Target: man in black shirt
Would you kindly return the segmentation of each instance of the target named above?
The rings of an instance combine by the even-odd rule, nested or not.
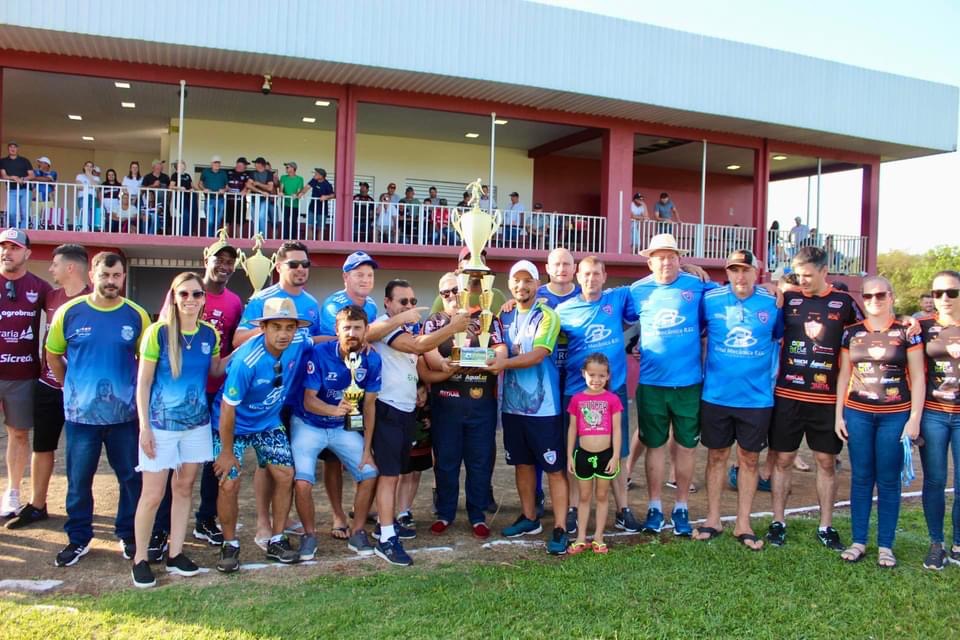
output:
[[[236,234],[235,227],[243,224],[245,217],[245,196],[248,191],[248,182],[250,178],[250,174],[247,170],[248,163],[246,157],[238,157],[233,170],[228,171],[227,180],[226,209],[226,220],[231,230],[230,235]]]
[[[139,194],[147,216],[147,227],[148,233],[162,233],[166,231],[167,192],[162,190],[168,189],[170,185],[170,177],[163,172],[164,161],[155,158],[151,163],[152,171],[144,176],[141,185],[142,190]]]
[[[6,210],[8,215],[7,226],[14,228],[26,228],[29,214],[29,189],[25,183],[34,178],[32,164],[28,159],[18,155],[19,145],[11,140],[8,144],[8,156],[0,160],[0,179],[8,181]]]

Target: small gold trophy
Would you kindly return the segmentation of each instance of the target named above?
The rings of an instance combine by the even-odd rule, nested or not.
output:
[[[361,359],[359,353],[355,352],[350,352],[344,360],[344,363],[350,372],[351,379],[351,383],[343,392],[343,397],[351,406],[351,410],[345,417],[345,430],[349,431],[364,432],[363,414],[358,409],[359,402],[364,398],[365,391],[356,384],[356,372],[361,365]]]
[[[502,224],[499,209],[491,213],[480,208],[479,203],[483,180],[479,179],[466,187],[472,194],[468,204],[471,208],[465,214],[453,209],[449,221],[470,251],[468,263],[462,267],[458,275],[459,303],[462,312],[469,313],[470,287],[479,281],[481,290],[479,296],[481,309],[479,347],[469,347],[469,338],[466,332],[455,334],[451,354],[451,362],[456,366],[471,368],[484,367],[493,354],[489,348],[490,332],[494,314],[491,309],[493,297],[492,289],[495,278],[488,266],[483,263],[482,256],[485,247]]]
[[[260,250],[263,242],[263,236],[259,233],[254,236],[254,241],[253,252],[250,257],[246,257],[242,252],[238,252],[237,267],[242,268],[246,273],[255,293],[261,289],[265,281],[269,276],[275,265],[276,261],[276,253],[273,257],[269,258],[262,254]],[[226,237],[226,228],[220,230],[222,239]]]

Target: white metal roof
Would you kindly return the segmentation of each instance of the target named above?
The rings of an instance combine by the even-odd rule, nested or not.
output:
[[[118,0],[75,0],[53,9],[46,3],[0,2],[0,41],[5,48],[191,68],[255,74],[430,93],[774,138],[882,155],[885,160],[956,150],[958,126],[958,88],[874,71],[785,52],[519,0],[361,0],[321,3],[310,0],[250,3],[221,0],[164,2],[162,11],[144,12]]]

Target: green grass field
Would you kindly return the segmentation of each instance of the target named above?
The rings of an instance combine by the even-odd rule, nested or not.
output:
[[[589,554],[558,560],[545,557],[513,562],[458,564],[378,572],[358,577],[325,576],[293,584],[224,578],[221,585],[202,588],[179,586],[143,591],[130,589],[93,598],[54,596],[0,602],[0,615],[9,638],[112,638],[230,638],[410,638],[513,638],[517,637],[672,638],[702,636],[706,638],[956,638],[960,627],[960,569],[950,566],[940,573],[923,570],[921,564],[927,545],[921,510],[913,505],[902,513],[896,548],[901,565],[893,571],[876,568],[874,547],[863,562],[849,566],[814,542],[815,520],[790,520],[788,546],[755,554],[736,544],[729,533],[708,544],[685,541],[616,546],[606,558]],[[845,540],[849,539],[849,522],[840,518],[838,525]],[[509,552],[497,551],[490,556],[509,561]],[[76,612],[50,607],[74,607]]]

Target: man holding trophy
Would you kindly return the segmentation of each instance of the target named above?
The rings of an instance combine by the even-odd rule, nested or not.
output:
[[[480,180],[468,187],[473,191],[472,209],[462,214],[453,212],[451,222],[469,249],[470,258],[457,274],[446,274],[440,281],[440,293],[444,306],[443,311],[431,315],[425,322],[424,334],[428,335],[443,329],[456,313],[468,313],[471,321],[467,331],[455,334],[436,349],[426,353],[421,364],[420,378],[431,379],[432,434],[436,461],[437,502],[438,518],[431,527],[431,533],[441,535],[454,520],[458,501],[460,466],[466,466],[466,505],[475,538],[486,539],[491,534],[483,513],[489,502],[495,449],[495,432],[497,420],[497,375],[486,369],[487,365],[498,366],[507,355],[500,323],[492,311],[494,277],[481,259],[484,248],[499,226],[499,212],[491,214],[479,208]],[[479,305],[471,308],[470,291],[480,281]]]
[[[377,351],[364,349],[368,325],[367,314],[361,307],[351,305],[340,310],[336,316],[336,340],[316,344],[305,364],[306,375],[302,395],[298,397],[291,422],[293,456],[295,469],[295,503],[305,533],[301,541],[300,560],[312,559],[316,552],[315,508],[312,493],[316,478],[317,457],[325,449],[334,453],[357,483],[352,532],[348,539],[348,548],[362,556],[372,555],[374,550],[364,529],[364,525],[372,502],[378,472],[373,459],[372,446],[375,427],[377,395],[381,388],[381,359]]]

